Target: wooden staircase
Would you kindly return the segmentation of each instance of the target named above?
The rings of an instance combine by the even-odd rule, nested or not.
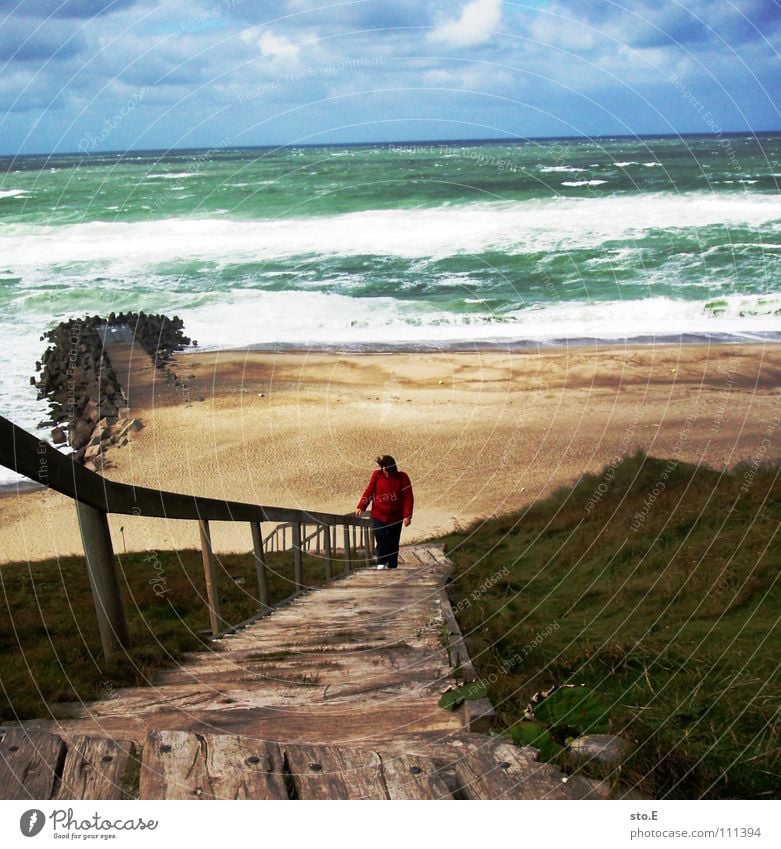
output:
[[[439,708],[439,697],[454,682],[450,641],[461,641],[442,587],[451,565],[438,546],[421,545],[402,548],[398,571],[364,570],[300,597],[268,617],[215,641],[219,651],[194,653],[179,668],[159,673],[151,686],[117,691],[113,698],[86,704],[57,705],[57,718],[0,726],[0,798],[61,799],[232,799],[236,798],[277,799],[604,798],[605,786],[581,777],[566,778],[554,768],[536,761],[534,751],[470,730],[470,715]]]

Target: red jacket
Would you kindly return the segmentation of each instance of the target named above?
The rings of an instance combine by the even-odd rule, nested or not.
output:
[[[379,468],[372,473],[370,481],[357,506],[358,510],[365,510],[370,501],[372,502],[371,513],[372,518],[385,522],[397,522],[403,519],[412,517],[414,502],[412,486],[408,475],[401,471],[385,476]]]

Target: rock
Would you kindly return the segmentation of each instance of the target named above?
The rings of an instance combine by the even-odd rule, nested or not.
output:
[[[114,418],[118,415],[118,410],[112,401],[105,400],[100,405],[99,410],[99,414],[101,418],[105,417]]]
[[[97,471],[97,469],[93,461],[89,461],[84,463],[84,467],[88,470],[93,472]]]
[[[106,458],[102,454],[97,456],[91,461],[95,471],[100,471],[104,469],[106,462]]]
[[[136,432],[141,430],[144,426],[142,421],[134,418],[135,419],[130,420],[126,428],[126,432]]]
[[[614,735],[588,735],[574,739],[569,746],[570,754],[578,758],[606,764],[613,764],[623,761],[632,750],[632,743],[624,738]]]
[[[99,417],[98,414],[99,408],[95,400],[90,399],[85,406],[81,416],[87,421],[95,423],[97,422]]]
[[[97,429],[101,429],[104,431],[108,431],[112,424],[113,420],[108,417],[104,417],[100,419],[97,425]]]
[[[64,444],[66,441],[66,435],[64,430],[60,427],[54,427],[51,432],[51,437],[53,444],[58,445]]]
[[[106,429],[121,412],[127,416],[127,403],[98,329],[99,325],[127,325],[136,341],[157,365],[167,369],[167,362],[173,354],[191,343],[183,333],[184,323],[179,317],[121,311],[105,317],[85,316],[61,322],[40,337],[49,343],[35,366],[40,377],[32,377],[29,382],[36,387],[39,399],[48,398],[52,409],[52,425],[67,419],[69,432],[78,448],[85,448],[90,438],[82,428],[75,427],[80,420],[93,427],[97,424]],[[129,429],[140,430],[142,426],[140,422]],[[114,428],[114,433],[122,434],[121,428]],[[74,454],[74,462],[80,459]]]
[[[83,420],[79,420],[69,432],[70,444],[73,449],[77,451],[87,445],[92,435],[92,428],[89,423]]]
[[[102,448],[101,444],[90,444],[86,449],[84,456],[85,461],[92,461],[102,453]]]

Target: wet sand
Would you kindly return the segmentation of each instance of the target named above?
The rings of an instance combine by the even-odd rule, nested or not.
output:
[[[412,478],[416,500],[415,517],[401,539],[408,542],[444,532],[474,519],[515,510],[640,447],[659,457],[673,456],[718,467],[781,456],[781,344],[613,346],[594,344],[571,348],[428,353],[368,353],[233,351],[180,354],[172,366],[180,382],[164,381],[141,356],[122,366],[133,414],[146,424],[129,445],[111,450],[105,476],[124,482],[227,499],[341,513],[353,510],[378,454],[391,453]],[[55,492],[40,491],[0,498],[0,561],[36,559],[81,551],[73,504]],[[197,546],[195,523],[116,516],[111,521],[116,550],[147,550]],[[214,540],[217,551],[247,551],[252,547],[249,527],[215,523]]]

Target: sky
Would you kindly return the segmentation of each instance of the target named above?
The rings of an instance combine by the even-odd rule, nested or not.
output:
[[[513,3],[506,0],[350,0],[331,2],[299,0],[0,0],[0,154],[188,148],[456,139],[781,131],[781,0],[531,0]]]

